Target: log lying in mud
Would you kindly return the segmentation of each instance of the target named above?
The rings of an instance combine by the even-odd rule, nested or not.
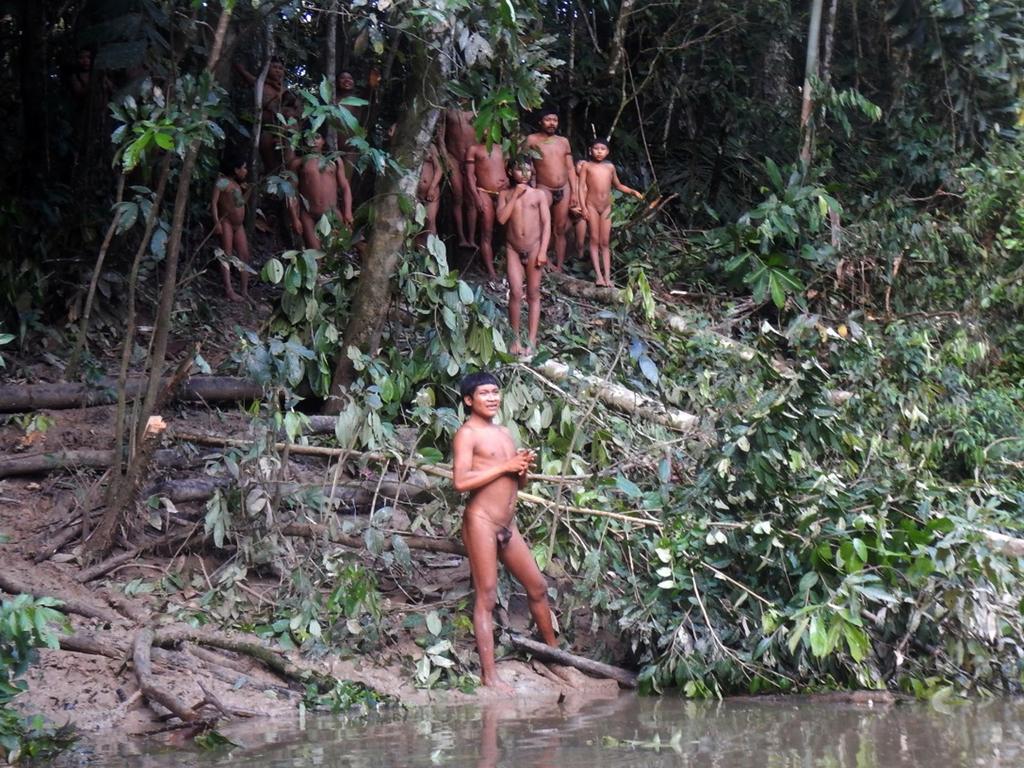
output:
[[[117,401],[117,379],[107,377],[93,384],[65,383],[0,386],[0,412],[12,412],[72,408],[113,403]],[[263,396],[263,388],[251,379],[225,376],[193,376],[186,379],[170,396],[170,400],[209,402],[256,400]],[[126,394],[130,399],[145,393],[148,383],[148,378],[133,378],[126,383]],[[166,386],[171,380],[167,379],[161,386]]]
[[[286,526],[281,531],[283,535],[310,538],[324,537],[333,543],[356,549],[365,549],[366,545],[362,537],[353,535],[338,533],[331,533],[326,526],[311,524],[294,523]],[[403,534],[398,534],[410,549],[467,556],[466,549],[461,543],[451,540]],[[392,540],[385,540],[383,549],[388,550],[393,548]]]
[[[112,624],[118,624],[122,622],[122,617],[109,608],[78,599],[75,595],[62,593],[58,594],[51,588],[23,581],[11,573],[0,569],[0,589],[12,595],[27,594],[36,598],[49,597],[54,597],[62,601],[63,605],[58,608],[63,612],[100,620]]]
[[[632,688],[637,688],[637,675],[628,670],[588,659],[569,652],[549,646],[544,643],[527,638],[520,635],[512,634],[509,640],[513,646],[527,651],[537,658],[576,668],[588,674],[602,678],[613,679],[623,687]]]
[[[106,468],[114,464],[114,454],[113,450],[91,449],[75,449],[23,455],[12,455],[0,456],[0,478],[28,475],[48,472],[60,469]],[[157,450],[152,460],[157,466],[169,468],[185,466],[190,462],[190,458],[177,450]]]
[[[183,703],[176,697],[157,683],[152,668],[151,655],[154,639],[154,632],[148,628],[143,628],[137,632],[133,643],[132,654],[132,660],[135,673],[142,695],[151,705],[155,703],[166,709],[185,723],[199,719],[195,709]]]
[[[691,432],[697,429],[700,420],[697,416],[666,406],[659,401],[615,383],[605,381],[598,377],[573,370],[567,365],[555,360],[548,360],[535,368],[539,373],[556,382],[572,379],[591,390],[595,396],[607,405],[620,411],[652,421],[681,432]]]
[[[984,538],[988,546],[993,550],[1007,557],[1024,557],[1024,539],[1014,538],[999,532],[978,529],[978,531]]]

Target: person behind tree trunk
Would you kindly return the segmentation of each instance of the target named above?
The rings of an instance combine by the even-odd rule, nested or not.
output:
[[[467,150],[477,141],[473,121],[474,113],[462,108],[451,108],[445,111],[443,127],[443,142],[445,147],[452,191],[453,215],[459,248],[473,248],[476,229],[477,211],[472,197],[465,189],[466,182],[464,162]]]
[[[576,206],[569,209],[569,217],[571,225],[574,231],[574,242],[577,260],[582,261],[584,255],[588,230],[585,214],[581,206],[582,202],[577,194],[576,201]],[[575,169],[577,176],[577,181],[585,161],[580,160],[575,163]]]
[[[480,227],[478,245],[487,273],[487,278],[493,288],[497,282],[498,277],[494,267],[493,238],[497,198],[500,192],[508,188],[509,184],[506,169],[506,160],[499,144],[493,144],[489,151],[484,144],[475,143],[466,150],[464,159],[466,190],[473,200],[477,210]]]
[[[470,493],[463,516],[462,535],[468,555],[475,594],[473,617],[474,630],[481,666],[482,685],[513,693],[512,689],[497,673],[494,657],[493,619],[497,590],[497,561],[501,561],[526,590],[530,611],[543,641],[554,648],[556,643],[547,596],[547,583],[515,523],[516,492],[526,484],[528,471],[537,456],[531,449],[518,449],[507,429],[494,423],[501,401],[500,383],[491,373],[481,372],[467,375],[460,384],[460,396],[470,414],[453,439],[453,486],[458,493]]]
[[[509,173],[515,185],[513,189],[500,191],[496,213],[498,222],[506,227],[506,264],[509,286],[509,319],[513,337],[509,350],[513,355],[531,356],[536,349],[540,315],[540,288],[551,231],[551,220],[548,197],[543,191],[529,186],[532,175],[532,166],[526,159],[509,165]],[[520,314],[525,278],[528,309],[528,344],[525,349],[520,342]]]
[[[220,173],[213,189],[211,204],[214,223],[214,231],[220,238],[224,256],[229,260],[234,254],[247,267],[251,261],[244,224],[245,216],[245,201],[242,185],[248,173],[247,162],[239,157],[226,153],[221,161]],[[249,272],[240,269],[241,296],[234,291],[229,262],[221,261],[220,266],[226,295],[231,301],[238,302],[249,299]]]
[[[431,141],[428,147],[427,153],[422,164],[415,198],[426,208],[426,215],[423,232],[419,239],[424,242],[427,234],[437,234],[436,219],[440,201],[440,187],[443,177],[443,171],[437,146],[435,141]]]
[[[537,187],[544,190],[549,195],[551,216],[551,238],[554,242],[555,260],[552,268],[556,271],[562,271],[566,250],[566,233],[570,208],[576,207],[577,182],[570,143],[567,138],[557,135],[559,120],[557,113],[552,109],[546,109],[540,113],[540,130],[526,137],[526,146],[533,156],[533,164]]]
[[[300,227],[305,248],[320,250],[321,244],[316,225],[324,215],[335,214],[345,225],[351,225],[353,219],[351,190],[345,173],[343,160],[324,157],[323,152],[326,141],[322,128],[308,139],[309,155],[292,157],[287,166],[297,174],[299,195],[303,201],[289,207],[293,222],[293,228]],[[341,205],[339,209],[339,192],[341,196]]]
[[[281,59],[275,56],[271,58],[263,86],[261,122],[262,126],[259,145],[259,151],[264,173],[273,173],[282,165],[283,157],[282,152],[287,142],[284,137],[287,127],[279,122],[278,114],[287,120],[298,118],[301,114],[301,107],[297,99],[284,85],[285,68]],[[258,81],[258,76],[251,74],[240,62],[234,62],[233,69],[250,85],[255,85]]]
[[[590,237],[590,253],[595,275],[595,285],[613,287],[611,276],[611,259],[610,244],[612,199],[611,192],[613,188],[643,200],[643,194],[621,183],[618,178],[615,166],[607,160],[610,150],[608,142],[596,138],[591,144],[590,151],[591,161],[583,163],[579,178],[578,198],[582,201],[586,215]]]

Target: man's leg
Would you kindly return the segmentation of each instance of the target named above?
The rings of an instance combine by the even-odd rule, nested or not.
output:
[[[464,189],[462,163],[450,154],[446,152],[447,164],[450,172],[449,176],[451,185],[453,208],[452,213],[459,247],[471,247],[472,244],[467,236],[464,217]]]
[[[479,247],[488,275],[488,280],[497,281],[498,277],[494,265],[493,242],[493,228],[495,217],[495,208],[490,196],[484,196],[483,206],[480,210],[480,228]]]
[[[517,251],[510,244],[506,249],[507,274],[509,285],[509,299],[508,303],[509,319],[512,332],[512,342],[509,347],[509,353],[519,356],[523,351],[520,341],[520,315],[523,296],[524,269]]]
[[[239,259],[247,266],[251,266],[251,256],[248,245],[244,224],[236,226],[234,235],[236,251]],[[240,276],[241,292],[243,297],[249,299],[249,290],[248,292],[250,274],[243,269]]]
[[[526,268],[526,294],[528,309],[528,335],[529,353],[536,352],[541,305],[541,293],[540,289],[543,267],[538,264],[539,249],[531,255]]]
[[[513,525],[511,537],[507,545],[498,551],[498,556],[509,571],[523,586],[527,593],[529,608],[541,637],[546,644],[553,647],[557,646],[552,624],[547,594],[547,582],[537,565],[529,548],[516,526]]]
[[[226,257],[229,259],[234,249],[234,229],[230,222],[225,220],[221,222],[221,241],[222,249]],[[236,293],[233,287],[229,263],[225,261],[220,261],[220,266],[226,297],[232,301],[241,301],[241,297]]]
[[[613,287],[613,283],[611,277],[611,258],[610,245],[611,223],[611,208],[609,207],[599,216],[599,238],[603,261],[605,285],[609,287]]]
[[[591,234],[590,238],[589,247],[590,255],[595,275],[595,285],[602,286],[606,284],[605,277],[602,272],[601,259],[599,240],[598,234],[600,225],[600,214],[593,208],[588,206],[585,210],[589,230]]]
[[[566,253],[567,241],[566,233],[568,225],[569,202],[569,186],[567,183],[563,189],[562,199],[552,205],[551,223],[555,254],[554,271],[558,272],[562,271]]]
[[[314,219],[313,215],[304,209],[301,213],[301,220],[303,240],[305,248],[319,250],[321,247],[321,242],[318,234],[316,230],[316,224],[320,217],[318,216]]]
[[[475,596],[473,617],[474,631],[481,667],[482,684],[511,692],[511,688],[498,676],[494,659],[493,618],[492,613],[496,602],[497,590],[496,530],[494,524],[481,516],[467,513],[463,517],[462,536],[468,554]]]

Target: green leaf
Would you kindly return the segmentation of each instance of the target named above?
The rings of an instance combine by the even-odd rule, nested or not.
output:
[[[827,628],[825,622],[820,614],[816,613],[810,620],[810,632],[809,636],[812,654],[817,657],[822,657],[828,654],[830,650],[827,634]]]
[[[437,612],[432,610],[425,616],[425,621],[428,632],[433,636],[438,637],[442,634],[443,626]]]
[[[278,284],[282,280],[284,273],[284,268],[280,261],[275,258],[270,258],[264,265],[261,275],[264,280],[273,284]]]
[[[616,476],[615,484],[617,488],[631,498],[639,498],[643,493],[637,485],[623,475],[620,474]]]

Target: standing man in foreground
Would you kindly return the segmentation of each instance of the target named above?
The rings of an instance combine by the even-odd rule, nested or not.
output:
[[[514,520],[517,491],[526,484],[528,471],[537,456],[531,449],[517,449],[509,431],[493,422],[501,403],[500,385],[494,374],[479,372],[465,376],[460,385],[460,395],[470,415],[455,436],[453,446],[453,485],[457,492],[470,494],[463,517],[462,536],[468,553],[475,594],[473,625],[481,666],[482,685],[512,694],[513,688],[498,676],[494,659],[493,612],[497,594],[497,560],[501,561],[526,590],[531,614],[544,643],[556,647],[547,595],[547,584]]]
[[[568,139],[557,135],[559,120],[557,113],[552,109],[546,109],[540,113],[540,130],[526,137],[526,145],[532,156],[537,187],[549,193],[551,209],[551,238],[554,242],[555,258],[552,268],[557,272],[562,272],[565,257],[567,240],[566,236],[570,208],[579,207],[575,198],[578,184],[570,145]]]

